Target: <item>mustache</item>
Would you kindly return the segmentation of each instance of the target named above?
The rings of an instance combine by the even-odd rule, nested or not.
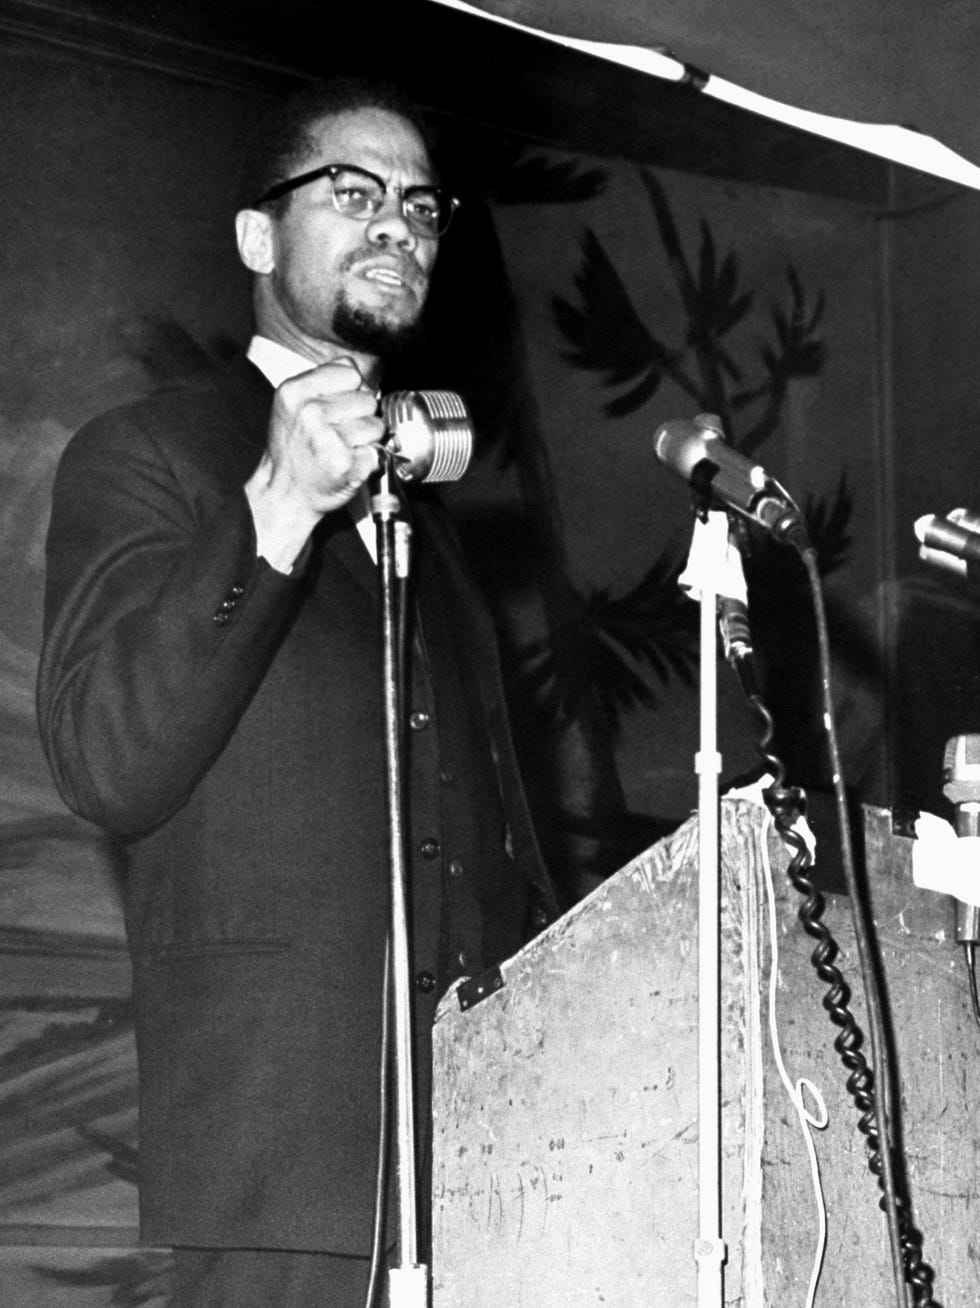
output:
[[[343,273],[352,271],[362,264],[380,260],[395,271],[416,291],[424,291],[428,286],[429,276],[411,257],[389,249],[380,250],[376,247],[364,246],[348,252],[340,261],[339,270]]]

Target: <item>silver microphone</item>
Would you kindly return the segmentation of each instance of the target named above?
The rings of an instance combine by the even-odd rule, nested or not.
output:
[[[466,404],[457,393],[442,391],[398,391],[381,398],[381,410],[388,434],[386,445],[392,454],[396,475],[405,482],[446,482],[459,480],[467,470],[473,451],[473,430]]]
[[[946,515],[924,515],[916,520],[914,527],[915,534],[920,543],[920,556],[924,561],[935,562],[933,551],[948,555],[954,560],[962,560],[967,564],[980,562],[980,519],[965,509],[955,509]]]
[[[764,469],[727,444],[723,438],[720,418],[711,414],[700,414],[693,421],[677,420],[660,425],[654,437],[654,451],[660,462],[687,482],[700,494],[742,514],[768,530],[778,540],[792,544],[801,551],[809,547],[804,520],[801,513],[789,496]]]
[[[943,765],[944,795],[955,807],[955,829],[958,838],[980,836],[980,734],[954,736],[947,742]],[[960,943],[980,942],[980,907],[957,900],[956,923],[956,940]],[[980,879],[980,860],[976,874]]]

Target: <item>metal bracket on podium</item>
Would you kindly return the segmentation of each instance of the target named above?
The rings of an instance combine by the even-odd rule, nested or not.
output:
[[[503,977],[499,967],[494,967],[474,978],[468,978],[462,981],[456,991],[460,1009],[465,1012],[492,994],[502,989],[504,985]]]

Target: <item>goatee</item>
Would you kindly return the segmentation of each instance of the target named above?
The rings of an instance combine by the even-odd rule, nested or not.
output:
[[[401,353],[418,340],[422,333],[421,314],[409,321],[389,321],[378,317],[363,307],[342,300],[336,307],[332,324],[334,339],[342,342],[352,349],[380,358],[391,358]]]

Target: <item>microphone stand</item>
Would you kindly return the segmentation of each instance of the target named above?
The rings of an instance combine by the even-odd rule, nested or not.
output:
[[[381,448],[382,469],[372,487],[371,510],[376,527],[381,596],[382,676],[389,840],[391,988],[395,1082],[396,1158],[399,1230],[398,1263],[389,1269],[389,1308],[428,1308],[428,1268],[418,1262],[416,1140],[409,934],[404,803],[403,799],[402,704],[400,661],[398,580],[408,576],[407,548],[400,560],[396,546],[396,526],[407,529],[407,524],[397,523],[402,503],[392,488],[393,460],[390,451]]]
[[[716,566],[702,566],[698,571],[700,614],[699,692],[699,748],[695,758],[698,787],[699,876],[698,883],[698,1170],[699,1227],[693,1250],[697,1266],[697,1308],[723,1308],[723,1267],[727,1250],[721,1233],[720,922],[720,802],[718,793],[721,759],[717,746],[717,621],[718,593],[712,581],[724,565],[723,557]]]

